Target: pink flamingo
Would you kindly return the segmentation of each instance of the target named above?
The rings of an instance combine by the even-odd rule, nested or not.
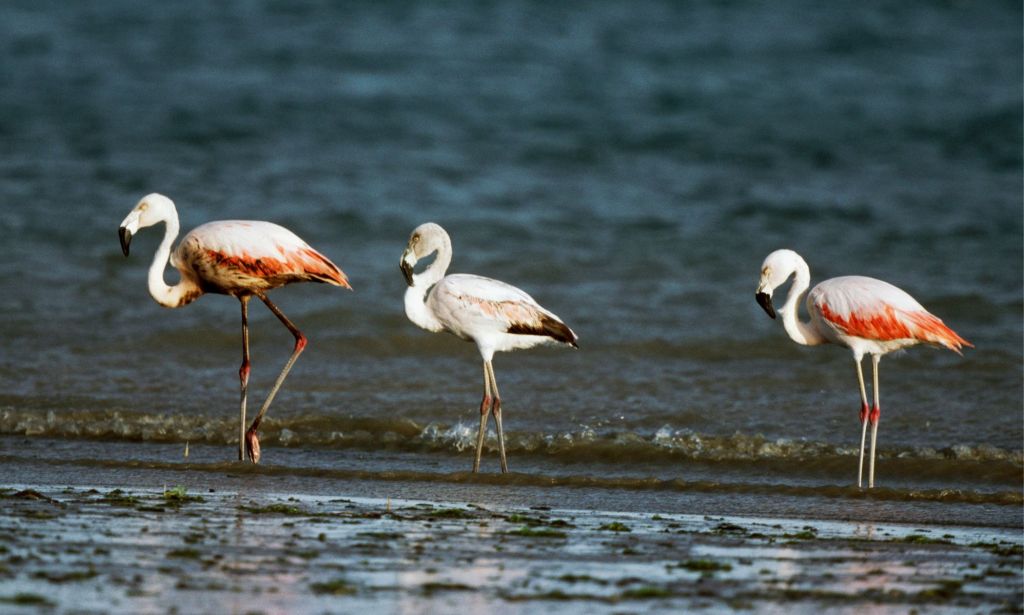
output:
[[[904,291],[884,281],[862,276],[847,276],[828,279],[816,285],[807,296],[806,305],[811,318],[810,324],[800,321],[797,313],[800,299],[809,286],[810,275],[807,263],[793,250],[781,249],[770,254],[764,261],[756,294],[757,301],[773,320],[777,316],[771,300],[773,291],[795,273],[795,278],[781,311],[784,328],[792,340],[803,345],[834,343],[851,348],[855,360],[862,401],[860,416],[862,431],[858,475],[858,487],[862,486],[863,464],[867,422],[872,424],[869,478],[869,488],[873,488],[877,429],[880,416],[878,370],[881,355],[922,343],[937,347],[944,347],[960,354],[963,346],[973,347]],[[861,364],[864,354],[871,354],[873,366],[873,407],[869,410]]]
[[[555,315],[542,307],[527,293],[503,282],[480,276],[464,274],[444,275],[453,257],[450,237],[442,227],[434,223],[425,223],[414,229],[399,264],[408,284],[404,298],[406,314],[411,321],[424,329],[434,332],[447,331],[462,339],[475,342],[483,360],[484,391],[480,409],[480,420],[473,471],[478,472],[490,412],[495,418],[502,473],[508,472],[502,425],[501,402],[492,364],[494,352],[528,348],[543,344],[562,344],[577,348],[577,335]],[[422,273],[414,274],[415,263],[435,252],[436,258]]]
[[[166,224],[165,234],[149,270],[148,283],[150,293],[159,305],[171,308],[187,305],[205,293],[225,294],[238,298],[241,304],[243,361],[239,373],[241,383],[239,461],[247,455],[254,464],[260,460],[260,445],[257,431],[266,412],[294,363],[307,344],[307,338],[265,294],[269,290],[295,282],[320,282],[351,289],[346,276],[337,266],[290,231],[271,222],[234,220],[208,222],[186,234],[172,253],[171,246],[180,229],[178,216],[173,201],[155,192],[141,199],[122,222],[119,229],[120,241],[124,254],[128,255],[131,238],[140,229],[162,222]],[[250,427],[246,431],[246,411],[247,389],[250,370],[247,304],[252,296],[259,297],[295,337],[294,349]],[[169,262],[180,272],[180,281],[172,287],[164,283],[164,270]]]

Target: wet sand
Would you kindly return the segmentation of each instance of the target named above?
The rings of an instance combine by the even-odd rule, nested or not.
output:
[[[0,491],[0,611],[22,611],[231,613],[349,612],[533,612],[546,607],[573,613],[675,611],[696,609],[809,612],[909,612],[1021,612],[1023,539],[1018,529],[677,514],[610,512],[352,497],[232,492],[207,488],[198,493],[176,485],[160,489],[62,487],[21,485]]]

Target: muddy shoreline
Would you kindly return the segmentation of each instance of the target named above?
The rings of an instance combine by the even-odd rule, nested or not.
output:
[[[384,499],[192,491],[180,485],[154,489],[16,486],[0,490],[0,605],[82,612],[329,612],[373,608],[375,612],[460,610],[474,612],[529,612],[540,602],[556,602],[566,612],[659,611],[679,609],[820,611],[824,609],[904,612],[909,609],[1019,612],[1022,598],[1022,538],[1019,531],[995,528],[923,526],[727,516],[608,512]]]

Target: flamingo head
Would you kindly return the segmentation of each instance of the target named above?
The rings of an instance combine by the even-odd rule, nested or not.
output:
[[[441,249],[446,245],[450,245],[450,240],[446,231],[436,223],[429,222],[419,225],[411,234],[406,248],[401,256],[400,268],[409,286],[413,286],[415,282],[414,268],[418,261]]]
[[[758,303],[772,319],[776,319],[776,311],[772,302],[773,291],[784,282],[797,270],[797,264],[803,260],[796,252],[786,249],[781,249],[773,252],[767,256],[762,265],[760,278],[755,296]]]
[[[119,236],[122,249],[125,256],[129,256],[129,247],[132,238],[140,229],[170,220],[177,220],[177,213],[173,201],[161,194],[153,193],[141,199],[120,224],[119,231]]]

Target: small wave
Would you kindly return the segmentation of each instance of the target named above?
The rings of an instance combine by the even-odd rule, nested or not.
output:
[[[857,448],[800,439],[774,438],[738,432],[728,435],[703,434],[666,425],[650,433],[596,429],[584,426],[575,431],[557,433],[518,431],[505,434],[509,454],[547,456],[566,462],[607,462],[619,464],[698,462],[735,465],[739,468],[753,464],[775,464],[778,469],[823,474],[849,472],[850,459],[859,453]],[[460,453],[475,448],[477,425],[460,422],[453,424],[434,422],[423,425],[408,419],[365,417],[344,417],[315,414],[276,419],[268,417],[260,432],[264,446]],[[103,410],[66,412],[10,408],[0,411],[0,434],[69,439],[121,440],[147,442],[185,442],[232,445],[236,433],[233,418]],[[879,458],[889,460],[890,472],[909,475],[970,478],[998,483],[1019,484],[1024,457],[1021,450],[1006,450],[986,444],[974,445],[958,444],[947,447],[890,447],[879,450]],[[496,450],[496,439],[492,429],[485,442],[489,450]]]

